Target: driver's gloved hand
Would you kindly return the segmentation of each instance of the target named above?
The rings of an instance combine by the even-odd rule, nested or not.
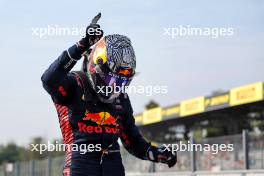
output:
[[[177,162],[177,154],[178,153],[167,150],[165,147],[160,147],[150,146],[150,147],[147,152],[147,156],[150,161],[157,162],[161,163],[168,164],[168,167],[173,167]]]
[[[85,32],[85,36],[77,43],[80,47],[87,49],[101,39],[104,33],[102,29],[101,29],[99,24],[97,24],[97,23],[101,16],[101,13],[98,13],[93,19],[91,23],[87,27]]]

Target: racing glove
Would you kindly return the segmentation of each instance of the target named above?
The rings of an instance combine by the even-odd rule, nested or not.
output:
[[[87,49],[101,39],[104,33],[102,29],[101,29],[99,24],[97,24],[98,21],[101,17],[101,13],[98,13],[93,19],[89,26],[88,25],[85,32],[85,36],[77,43],[80,47]]]
[[[169,168],[174,166],[177,162],[177,156],[176,152],[172,152],[171,150],[168,150],[164,147],[160,147],[150,146],[147,152],[147,156],[150,161],[162,163],[167,164]]]

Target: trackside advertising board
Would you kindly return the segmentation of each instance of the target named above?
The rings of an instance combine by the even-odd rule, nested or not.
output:
[[[187,117],[205,112],[236,106],[261,101],[263,100],[263,82],[259,82],[251,84],[231,89],[230,91],[215,95],[204,97],[203,96],[183,101],[175,105],[168,107],[162,108],[160,107],[144,111],[144,112],[135,116],[136,124],[141,125],[145,125],[171,119]]]

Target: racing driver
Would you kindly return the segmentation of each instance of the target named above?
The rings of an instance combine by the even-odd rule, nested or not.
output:
[[[176,154],[161,147],[157,147],[146,141],[142,136],[135,124],[133,112],[128,95],[120,91],[113,91],[129,85],[132,80],[135,73],[136,61],[134,50],[128,37],[116,34],[103,36],[103,32],[97,22],[101,16],[100,12],[87,27],[85,36],[78,42],[62,53],[50,66],[44,73],[41,78],[44,88],[51,96],[57,111],[63,140],[66,145],[65,156],[65,160],[63,172],[63,176],[124,176],[125,173],[119,149],[118,139],[120,138],[123,145],[128,152],[141,159],[156,162],[164,163],[171,167],[175,165],[177,161]],[[91,144],[100,145],[100,149],[92,152],[81,153],[73,149],[73,144],[78,146]],[[82,57],[84,57],[81,71],[70,72],[73,67]]]

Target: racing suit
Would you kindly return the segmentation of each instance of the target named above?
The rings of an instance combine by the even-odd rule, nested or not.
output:
[[[50,94],[55,105],[59,119],[60,127],[64,142],[66,144],[65,161],[63,172],[63,176],[121,176],[125,175],[117,140],[120,138],[124,146],[128,152],[141,159],[147,159],[147,150],[151,145],[143,138],[135,124],[133,113],[129,98],[126,94],[122,94],[112,103],[104,103],[99,101],[95,92],[90,85],[86,85],[75,72],[69,72],[80,58],[84,50],[78,47],[78,45],[74,45],[62,53],[57,60],[54,61],[41,77],[45,90]],[[73,150],[72,144],[80,146],[83,145],[93,144],[95,145],[99,144],[102,150],[95,151],[82,154],[79,151]],[[84,100],[84,86],[90,87],[90,97]]]

